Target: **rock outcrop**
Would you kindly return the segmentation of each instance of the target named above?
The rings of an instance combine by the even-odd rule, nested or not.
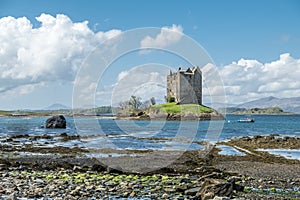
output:
[[[66,128],[66,120],[64,116],[62,115],[58,115],[60,116],[54,116],[50,118],[49,117],[46,121],[46,128]]]
[[[169,114],[165,112],[161,112],[157,111],[156,112],[150,111],[148,115],[149,115],[150,119],[154,119],[172,121],[196,121],[215,120],[225,120],[225,117],[221,114],[217,112],[207,113],[201,113],[197,114],[187,113]]]
[[[230,197],[233,195],[234,191],[242,191],[244,190],[244,186],[239,185],[235,183],[235,179],[232,179],[226,182],[227,181],[216,179],[206,179],[203,184],[200,190],[198,191],[196,195],[197,197],[201,197],[201,200],[207,200],[212,199],[217,196],[221,196]]]

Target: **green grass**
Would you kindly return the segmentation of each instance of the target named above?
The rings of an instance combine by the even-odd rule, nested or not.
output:
[[[11,112],[7,111],[0,110],[0,115],[7,115]]]
[[[185,114],[196,114],[205,113],[209,113],[213,112],[213,109],[202,105],[194,104],[186,104],[178,105],[175,103],[167,103],[163,104],[160,104],[151,106],[150,109],[151,110],[159,111],[162,112],[166,112],[169,114],[180,114],[178,113]]]

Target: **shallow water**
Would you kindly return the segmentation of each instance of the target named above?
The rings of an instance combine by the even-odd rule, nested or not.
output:
[[[217,145],[216,147],[220,149],[221,151],[218,153],[221,155],[232,155],[242,156],[246,155],[242,152],[232,147],[224,145]]]
[[[103,118],[87,117],[77,117],[75,125],[73,117],[66,117],[67,123],[67,129],[45,129],[41,127],[45,122],[48,117],[0,117],[0,139],[3,145],[7,136],[23,134],[27,134],[30,136],[47,134],[54,137],[51,139],[43,139],[31,140],[27,138],[18,138],[7,144],[19,145],[26,144],[31,144],[37,146],[54,146],[77,147],[102,148],[129,149],[136,149],[141,150],[146,149],[161,150],[159,149],[174,150],[183,150],[204,148],[194,142],[202,142],[205,138],[209,138],[215,141],[224,141],[229,138],[258,135],[278,134],[281,136],[293,136],[300,137],[300,115],[262,115],[250,116],[255,118],[255,123],[238,123],[238,120],[248,116],[236,115],[227,115],[225,121],[200,121],[202,122],[186,121],[181,122],[175,121],[148,121],[116,120]],[[82,140],[74,140],[62,141],[59,135],[64,132],[70,135],[80,134]],[[225,154],[238,153],[230,149],[223,148]],[[219,134],[218,127],[222,126],[223,122],[224,126]],[[295,153],[299,156],[299,151]]]
[[[300,160],[300,149],[256,149],[259,151],[264,151],[274,155],[282,156],[288,159],[295,159]]]

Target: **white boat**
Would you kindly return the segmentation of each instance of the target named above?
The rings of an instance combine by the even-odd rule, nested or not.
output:
[[[243,119],[239,119],[238,122],[245,123],[252,123],[256,121],[252,118],[241,118]]]

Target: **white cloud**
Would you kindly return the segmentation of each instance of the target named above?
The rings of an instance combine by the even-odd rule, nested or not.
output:
[[[129,75],[129,71],[123,71],[119,73],[117,79],[117,81],[120,81],[124,78]]]
[[[176,43],[182,38],[183,34],[182,35],[183,28],[179,25],[174,25],[173,23],[172,27],[163,27],[162,26],[161,31],[155,38],[149,37],[151,36],[146,36],[140,43],[141,48],[164,48],[175,43]]]
[[[0,19],[0,83],[1,87],[0,92],[5,92],[24,85],[28,88],[32,85],[38,84],[42,82],[63,81],[72,82],[83,60],[100,42],[120,34],[121,30],[112,30],[105,32],[101,32],[94,33],[88,26],[88,21],[74,23],[68,16],[61,14],[56,15],[55,17],[47,14],[42,14],[35,19],[42,24],[38,27],[34,29],[31,22],[25,17],[18,18],[10,17],[4,17]]]
[[[119,80],[117,84],[115,85],[114,86],[112,93],[112,98],[113,104],[117,104],[121,101],[124,101],[129,99],[131,95],[139,96],[140,97],[144,100],[150,99],[151,97],[155,97],[158,99],[163,100],[165,94],[166,88],[166,75],[164,74],[160,74],[156,72],[148,72],[137,70],[133,70],[135,71],[131,71],[124,76],[123,79]]]
[[[221,68],[220,69],[220,73],[223,80],[227,96],[228,102],[233,103],[238,103],[269,96],[274,96],[283,98],[286,97],[290,97],[299,96],[300,84],[299,78],[300,76],[300,59],[296,59],[292,57],[287,53],[280,55],[280,59],[269,63],[260,63],[259,61],[253,60],[240,59],[238,62],[234,62]]]
[[[0,93],[6,92],[10,94],[27,94],[38,88],[44,87],[50,82],[73,82],[76,74],[86,56],[99,44],[105,40],[120,34],[121,30],[110,30],[106,32],[95,32],[90,29],[87,21],[79,22],[73,22],[68,16],[61,14],[54,16],[46,14],[42,14],[35,19],[42,24],[35,28],[32,23],[25,17],[16,18],[12,17],[0,17]],[[262,63],[256,60],[241,59],[228,65],[219,68],[220,75],[223,79],[228,101],[237,103],[271,95],[278,97],[286,97],[299,96],[300,92],[300,59],[295,59],[287,53],[280,55],[279,59],[275,61],[267,63]],[[153,71],[148,73],[140,72],[136,70],[133,79],[130,75],[131,71],[124,71],[119,74],[118,79],[119,84],[115,91],[122,91],[123,93],[134,94],[148,98],[148,96],[159,94],[165,94],[165,89],[160,85],[165,85],[165,74]],[[155,36],[147,36],[140,43],[141,48],[163,48],[176,43],[181,40],[183,28],[179,25],[172,25],[172,27],[162,27],[159,33]],[[87,93],[91,93],[96,89],[97,84],[86,79],[85,84]],[[116,84],[105,89],[110,90],[104,94],[110,94]],[[151,91],[151,93],[143,93],[140,91]],[[87,95],[85,98],[92,97]],[[208,68],[202,71],[209,70]]]
[[[163,101],[166,90],[166,77],[168,73],[169,68],[164,68],[161,66],[155,66],[151,65],[144,65],[133,68],[128,71],[123,71],[118,74],[117,82],[109,87],[105,87],[101,89],[98,94],[98,100],[102,101],[106,99],[110,99],[113,106],[117,106],[120,102],[125,101],[129,99],[131,95],[133,95],[141,97],[143,101],[149,100],[151,97],[155,97],[159,101]]]
[[[19,95],[23,95],[28,94],[39,88],[41,88],[45,86],[45,85],[42,81],[41,83],[35,84],[22,85],[18,87],[14,88],[10,90],[6,91],[5,95],[9,96],[12,95],[10,96],[15,96],[16,94]]]

